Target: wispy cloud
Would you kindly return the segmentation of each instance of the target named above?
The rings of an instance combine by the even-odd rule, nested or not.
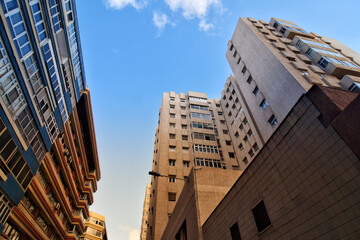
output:
[[[140,233],[138,229],[135,229],[128,226],[118,225],[117,228],[128,235],[127,240],[138,240],[140,237]]]
[[[145,0],[105,0],[105,5],[109,8],[111,8],[119,10],[124,8],[127,6],[131,6],[138,10],[146,6],[147,5],[147,1]]]
[[[169,24],[173,26],[175,26],[175,24],[170,21],[169,17],[165,14],[160,12],[154,11],[153,14],[153,22],[156,27],[158,30],[158,36],[160,36],[163,32],[164,28]]]
[[[209,12],[210,8],[213,8],[219,13],[225,12],[221,0],[164,0],[165,2],[170,8],[174,12],[181,11],[184,18],[188,19],[192,19],[197,18],[200,20],[199,24],[199,28],[204,31],[207,31],[214,27],[214,25],[206,22],[206,18]]]

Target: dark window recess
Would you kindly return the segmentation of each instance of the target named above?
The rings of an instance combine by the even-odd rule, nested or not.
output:
[[[257,228],[257,229],[259,233],[271,225],[271,223],[263,200],[257,204],[252,210],[252,211]]]
[[[184,220],[184,221],[177,233],[175,237],[175,240],[187,240],[187,235],[186,220]]]
[[[176,193],[170,193],[169,191],[168,196],[168,200],[171,201],[176,201]]]
[[[241,240],[240,232],[239,230],[238,223],[235,223],[234,225],[230,227],[231,239],[234,240]]]

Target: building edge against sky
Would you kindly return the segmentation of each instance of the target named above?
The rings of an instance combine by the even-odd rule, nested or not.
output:
[[[207,107],[206,95],[196,97],[200,99],[205,99],[202,104],[187,101],[190,95],[170,93],[164,93],[162,105],[159,114],[159,124],[155,133],[154,156],[152,170],[164,175],[169,175],[170,178],[151,178],[151,187],[147,239],[160,239],[183,186],[183,182],[176,181],[175,177],[186,178],[190,171],[183,172],[184,156],[191,164],[195,157],[195,142],[192,142],[194,129],[191,122],[207,114],[211,116],[209,120],[217,117],[214,113],[221,112],[221,117],[224,125],[226,142],[230,148],[230,152],[234,159],[232,163],[226,164],[226,169],[245,170],[301,97],[314,85],[343,89],[356,92],[360,92],[360,55],[356,53],[337,41],[308,32],[294,23],[272,17],[269,23],[262,20],[258,20],[250,18],[240,18],[232,38],[229,42],[226,57],[233,72],[227,79],[218,108],[214,110],[212,115],[207,112],[211,109]],[[210,120],[210,129],[206,127],[206,134],[216,134]],[[182,153],[184,147],[192,150],[190,155]],[[210,157],[206,155],[203,167],[210,167],[204,164]],[[190,126],[191,133],[185,131]],[[203,105],[196,108],[190,105]],[[181,135],[188,135],[184,140]],[[207,142],[202,146],[212,145]],[[187,139],[187,145],[183,142]]]
[[[88,206],[94,202],[93,194],[97,189],[97,182],[101,178],[90,95],[86,85],[77,17],[75,0],[56,0],[52,1],[30,0],[0,0],[0,147],[0,205],[2,210],[0,214],[0,230],[3,236],[25,239],[77,239],[85,230],[84,220],[90,216]]]

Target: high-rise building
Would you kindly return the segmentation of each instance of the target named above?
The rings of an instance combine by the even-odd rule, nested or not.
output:
[[[240,18],[232,38],[228,43],[228,48],[226,56],[233,73],[227,80],[220,100],[207,100],[206,95],[189,92],[187,96],[183,94],[165,93],[159,115],[159,124],[156,131],[153,164],[153,171],[170,178],[152,177],[147,239],[160,239],[179,195],[183,187],[183,181],[175,179],[188,176],[189,168],[199,166],[208,167],[212,166],[244,171],[257,155],[301,98],[315,85],[341,89],[360,93],[360,55],[335,40],[305,30],[293,22],[272,18],[269,23],[262,20],[258,20],[250,18]],[[204,156],[205,152],[214,151],[214,138],[217,142],[216,153]],[[209,129],[207,123],[211,124],[210,118],[215,118]],[[199,138],[203,138],[207,142],[199,142]],[[211,108],[206,108],[206,103],[210,103]],[[217,154],[221,161],[217,161]],[[219,135],[210,136],[215,133]],[[200,122],[200,118],[205,119]]]
[[[79,240],[107,240],[107,233],[105,223],[105,217],[99,214],[90,211],[90,217],[85,221],[86,230],[82,235]]]
[[[91,104],[90,93],[86,86],[77,19],[75,0],[53,0],[49,1],[31,0],[0,0],[0,179],[0,231],[3,237],[13,239],[77,239],[85,230],[84,220],[90,216],[88,207],[93,201],[93,193],[97,188],[97,182],[100,178],[100,172]]]
[[[142,219],[140,236],[140,240],[146,240],[147,232],[147,228],[149,212],[150,197],[151,185],[149,184],[147,184],[146,189],[144,201],[143,208],[143,212]]]
[[[160,108],[158,126],[156,130],[155,137],[153,160],[152,170],[162,175],[170,176],[165,178],[159,177],[152,177],[151,182],[150,202],[147,235],[147,239],[160,239],[173,210],[179,196],[192,167],[209,167],[225,169],[238,169],[238,163],[236,159],[221,106],[218,99],[208,99],[206,94],[193,92],[175,94],[175,92],[163,93],[162,103]]]
[[[232,38],[228,43],[228,48],[226,56],[233,73],[227,80],[222,94],[221,103],[235,150],[236,156],[240,163],[240,169],[245,169],[274,132],[301,96],[309,90],[313,84],[346,89],[345,90],[360,91],[360,55],[333,39],[320,36],[316,33],[308,32],[293,22],[272,18],[269,23],[261,20],[250,18],[240,18]]]

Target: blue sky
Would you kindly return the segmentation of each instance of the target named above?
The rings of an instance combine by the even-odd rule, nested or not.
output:
[[[225,57],[228,40],[232,37],[238,18],[250,16],[254,18],[269,21],[272,16],[295,22],[305,29],[340,41],[354,50],[360,53],[360,17],[359,13],[360,1],[356,0],[341,1],[295,1],[195,0],[77,0],[77,7],[87,82],[91,92],[93,110],[102,176],[91,210],[104,215],[110,239],[131,240],[139,238],[143,202],[146,184],[151,179],[146,173],[151,169],[154,135],[163,92],[175,91],[176,93],[194,91],[207,93],[209,98],[219,98],[227,77],[231,72]]]

